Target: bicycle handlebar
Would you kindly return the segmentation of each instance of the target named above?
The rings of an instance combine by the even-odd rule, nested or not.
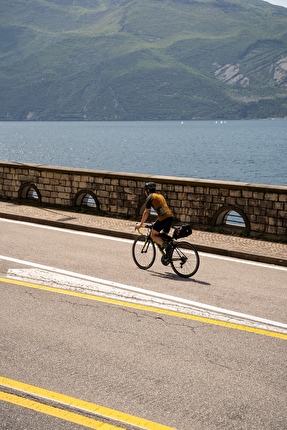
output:
[[[154,224],[146,224],[142,226],[143,227],[137,228],[135,226],[135,230],[136,230],[140,233],[138,234],[143,234],[141,231],[142,228],[145,228],[152,229],[153,225]]]

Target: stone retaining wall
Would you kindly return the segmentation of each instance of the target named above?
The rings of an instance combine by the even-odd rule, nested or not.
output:
[[[178,221],[183,222],[190,222],[196,226],[221,226],[229,213],[234,210],[244,222],[244,229],[254,234],[269,235],[274,235],[281,238],[287,238],[287,187],[274,186],[220,181],[214,181],[186,178],[140,175],[136,174],[63,168],[39,165],[0,162],[0,198],[13,200],[26,199],[37,200],[46,205],[70,207],[81,206],[87,206],[96,211],[110,215],[129,217],[139,219],[144,201],[143,187],[145,182],[151,180],[158,184],[158,190],[164,194]]]

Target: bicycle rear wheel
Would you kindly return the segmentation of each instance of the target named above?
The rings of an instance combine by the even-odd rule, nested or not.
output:
[[[173,245],[173,249],[170,261],[172,268],[177,275],[181,277],[187,278],[193,276],[197,271],[199,267],[200,261],[198,253],[196,249],[193,245],[188,242],[182,242],[178,242]]]
[[[152,240],[148,236],[142,235],[135,239],[132,248],[132,253],[134,261],[139,268],[145,270],[150,268],[153,264],[155,260],[156,255],[156,251],[155,246]]]

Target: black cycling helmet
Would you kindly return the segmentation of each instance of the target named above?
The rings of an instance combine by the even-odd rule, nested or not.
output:
[[[145,190],[149,189],[151,191],[149,192],[154,192],[156,188],[156,184],[153,182],[148,182],[146,183],[145,184],[144,188]]]

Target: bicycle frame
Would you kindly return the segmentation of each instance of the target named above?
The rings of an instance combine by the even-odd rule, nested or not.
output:
[[[152,225],[145,225],[144,227],[148,229],[149,230],[147,236],[146,236],[147,238],[146,243],[144,245],[143,250],[146,245],[146,244],[150,239],[153,242],[160,252],[163,257],[165,254],[164,249],[155,241],[151,238],[151,235]],[[140,235],[144,235],[141,230],[141,229],[142,228],[138,229],[137,230]],[[174,240],[175,239],[172,239],[172,244]]]

